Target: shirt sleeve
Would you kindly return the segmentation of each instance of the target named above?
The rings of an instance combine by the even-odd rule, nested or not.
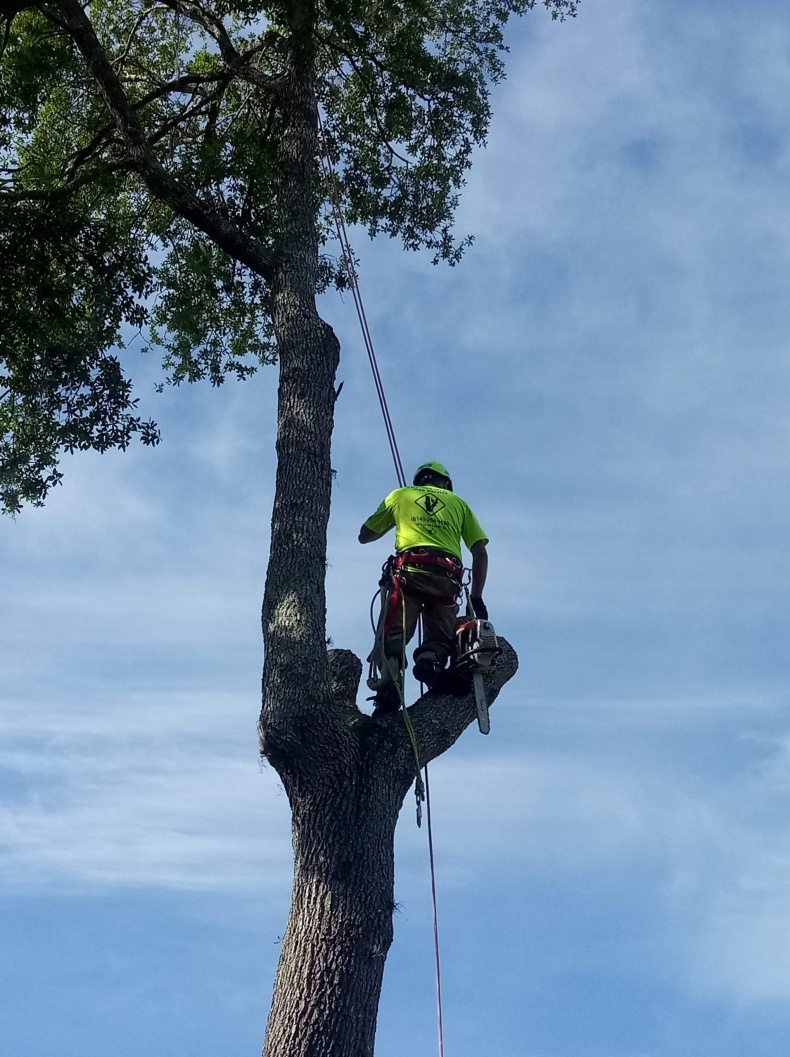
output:
[[[461,532],[463,540],[469,550],[478,542],[488,543],[489,540],[471,509],[466,504],[464,515],[464,519]]]
[[[387,531],[395,525],[395,521],[391,504],[390,502],[391,496],[387,496],[374,513],[364,523],[365,527],[376,533],[381,533]]]

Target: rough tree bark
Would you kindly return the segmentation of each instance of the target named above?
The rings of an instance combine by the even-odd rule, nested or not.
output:
[[[317,148],[317,111],[311,53],[296,33],[284,97],[279,202],[282,237],[274,269],[274,316],[280,361],[276,488],[269,563],[263,610],[265,657],[261,726],[263,751],[283,782],[292,810],[294,877],[291,910],[284,938],[263,1051],[264,1057],[370,1057],[373,1050],[377,1010],[386,955],[391,944],[394,903],[394,832],[401,804],[414,779],[414,759],[401,717],[375,718],[360,713],[355,703],[362,663],[348,651],[325,649],[325,600],[326,534],[331,494],[330,448],[339,345],[332,331],[318,316],[315,297],[318,244],[314,207]],[[430,692],[410,709],[423,765],[447,749],[476,717],[472,696],[450,699]],[[490,700],[517,669],[515,653],[506,645],[498,666],[485,677]]]
[[[322,706],[308,695],[300,742],[293,737],[286,752],[265,742],[267,754],[281,777],[292,808],[294,877],[291,907],[278,968],[263,1057],[369,1057],[373,1053],[376,1019],[385,961],[393,936],[395,827],[402,802],[414,780],[414,759],[400,715],[375,719],[360,712],[355,703],[362,665],[349,651],[333,650],[327,656],[330,701]],[[429,692],[410,709],[423,766],[446,750],[476,718],[473,697],[449,698]],[[514,651],[500,639],[504,648],[496,668],[484,676],[490,701],[518,668]]]

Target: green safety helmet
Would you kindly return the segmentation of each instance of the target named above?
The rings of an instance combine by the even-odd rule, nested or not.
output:
[[[415,473],[413,482],[416,486],[424,474],[429,474],[445,478],[447,482],[448,490],[452,491],[452,481],[450,477],[449,472],[445,466],[437,462],[428,462],[419,466]]]

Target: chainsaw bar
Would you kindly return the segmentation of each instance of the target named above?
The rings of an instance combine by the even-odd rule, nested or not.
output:
[[[488,734],[490,730],[489,714],[488,707],[485,695],[482,672],[478,670],[473,673],[473,684],[478,720],[479,729],[482,734]]]

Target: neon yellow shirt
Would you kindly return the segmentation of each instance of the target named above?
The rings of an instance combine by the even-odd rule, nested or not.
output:
[[[394,525],[396,530],[396,553],[416,547],[426,546],[440,549],[461,558],[461,539],[471,551],[473,544],[489,541],[467,503],[453,492],[432,485],[424,486],[409,486],[397,489],[387,496],[373,515],[366,520],[365,526],[375,533],[382,533]]]

